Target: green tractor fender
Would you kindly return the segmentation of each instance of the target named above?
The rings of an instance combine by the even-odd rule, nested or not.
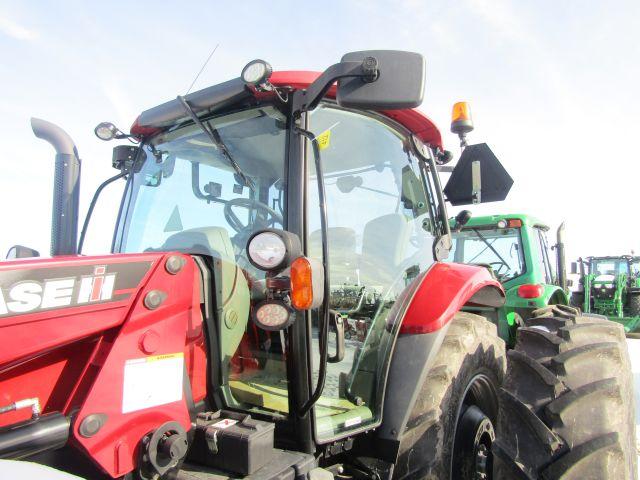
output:
[[[499,309],[499,321],[498,328],[500,336],[506,341],[511,344],[515,339],[515,334],[517,327],[517,316],[521,317],[523,320],[531,316],[534,310],[545,307],[549,305],[558,304],[569,305],[569,298],[565,291],[560,287],[556,285],[546,284],[538,284],[542,289],[542,293],[538,297],[532,298],[525,298],[521,297],[517,290],[524,284],[518,283],[505,289],[506,299],[504,306]]]
[[[535,309],[544,307],[548,305],[557,304],[562,304],[567,305],[569,301],[567,293],[559,286],[550,284],[539,284],[542,288],[542,294],[534,298],[523,298],[519,295],[518,290],[522,285],[519,284],[506,289],[506,300],[504,308],[509,309]]]

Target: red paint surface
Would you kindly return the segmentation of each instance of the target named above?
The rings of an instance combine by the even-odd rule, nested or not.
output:
[[[443,149],[442,139],[440,131],[430,118],[423,113],[416,109],[405,109],[401,110],[388,110],[379,112],[402,125],[421,140],[435,148]],[[306,89],[320,74],[320,72],[306,71],[279,71],[273,73],[270,78],[270,82],[274,85],[280,87],[288,86],[297,89]],[[130,130],[133,135],[148,136],[158,133],[160,129],[153,127],[143,127],[138,124],[138,119],[136,119]],[[330,98],[335,98],[337,89],[335,83],[325,95]]]
[[[438,330],[448,323],[453,317],[477,291],[487,286],[496,287],[504,296],[504,291],[500,283],[492,277],[486,268],[462,264],[437,262],[419,279],[420,283],[412,299],[403,319],[399,334],[420,334],[433,332]]]
[[[522,298],[530,299],[534,298],[538,298],[542,296],[544,290],[542,286],[537,284],[524,284],[519,286],[517,290],[518,296]]]
[[[0,319],[0,404],[5,405],[24,398],[39,397],[45,412],[59,411],[69,416],[75,410],[77,420],[74,424],[71,442],[86,452],[90,458],[114,478],[132,470],[136,461],[135,452],[142,437],[167,421],[179,421],[187,431],[191,425],[184,396],[180,401],[122,414],[124,367],[126,360],[146,357],[140,349],[140,338],[151,329],[159,335],[153,355],[184,353],[185,363],[195,401],[202,400],[206,393],[206,353],[200,309],[199,280],[193,260],[185,255],[186,264],[178,274],[170,275],[163,266],[168,254],[150,253],[88,257],[57,257],[53,259],[22,260],[0,264],[0,270],[7,271],[22,269],[28,270],[141,261],[151,262],[151,267],[128,298],[124,300],[43,311]],[[93,412],[106,414],[108,419],[100,431],[90,439],[81,437],[77,430],[82,419]],[[147,310],[142,303],[145,293],[157,289],[168,293],[167,299],[155,310]],[[30,417],[30,411],[22,410],[0,416],[0,425],[10,424]]]
[[[433,146],[433,147],[442,149],[442,140],[440,132],[436,125],[424,114],[416,109],[405,109],[403,110],[389,110],[378,112],[401,124],[424,142]],[[279,71],[272,74],[270,81],[274,86],[290,86],[296,89],[306,89],[320,74],[320,72],[306,71]],[[336,98],[337,86],[334,84],[325,95],[330,98]]]

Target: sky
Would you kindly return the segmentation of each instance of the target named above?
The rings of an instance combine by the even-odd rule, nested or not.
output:
[[[0,257],[14,244],[26,245],[46,254],[49,250],[54,152],[50,145],[34,137],[28,120],[33,116],[57,123],[74,138],[82,160],[81,219],[98,184],[118,172],[111,168],[112,144],[97,140],[92,130],[100,121],[112,121],[125,131],[141,111],[185,93],[215,44],[220,45],[194,86],[195,90],[238,76],[243,66],[252,59],[264,58],[277,70],[323,70],[347,52],[368,49],[398,49],[420,52],[427,60],[427,78],[423,110],[440,126],[446,147],[459,157],[458,140],[449,130],[451,106],[458,100],[470,101],[476,128],[469,136],[470,143],[487,142],[515,180],[507,201],[471,207],[473,215],[524,212],[544,219],[554,229],[565,220],[568,257],[640,253],[640,164],[635,141],[640,124],[640,1],[614,1],[404,0],[384,2],[358,0],[315,2],[154,2],[0,1],[0,143],[3,155],[0,165],[0,202],[3,220],[0,232]],[[124,181],[107,188],[97,207],[87,237],[85,253],[108,253]]]

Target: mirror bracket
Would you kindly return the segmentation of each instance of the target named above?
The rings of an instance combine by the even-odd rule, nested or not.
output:
[[[303,112],[315,109],[320,101],[335,82],[341,78],[352,77],[361,77],[365,83],[370,83],[376,81],[379,75],[378,64],[377,60],[373,57],[367,57],[362,61],[344,61],[333,65],[329,67],[305,90],[300,90],[295,92],[293,98],[293,105],[292,109],[294,118],[298,118]]]

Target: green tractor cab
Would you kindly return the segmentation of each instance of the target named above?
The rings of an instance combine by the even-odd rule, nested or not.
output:
[[[571,268],[572,274],[580,274],[579,287],[571,296],[571,304],[585,312],[595,313],[606,316],[611,320],[623,324],[626,334],[637,337],[640,333],[640,256],[623,255],[623,256],[588,257],[572,263]]]
[[[551,259],[550,249],[556,249],[557,258],[563,256],[562,240],[563,226],[558,229],[557,245],[550,246],[547,237],[549,226],[532,216],[521,214],[472,217],[464,210],[458,217],[450,220],[453,240],[453,247],[447,261],[487,266],[503,285],[506,295],[506,302],[498,311],[497,323],[500,336],[510,345],[515,344],[515,333],[522,320],[531,317],[534,310],[550,305],[565,305],[569,303],[566,291],[566,275],[562,266],[565,262],[560,258],[554,263]]]

